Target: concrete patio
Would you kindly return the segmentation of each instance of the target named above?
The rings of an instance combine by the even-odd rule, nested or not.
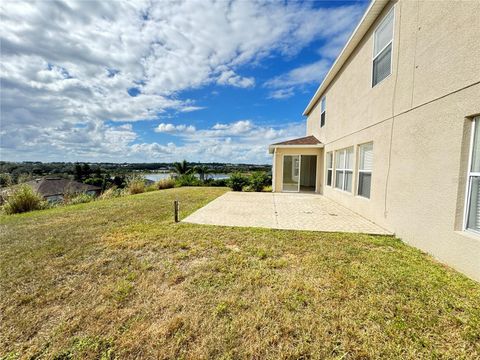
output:
[[[389,231],[379,226],[346,208],[320,195],[315,194],[263,193],[227,192],[183,220],[182,222],[227,226],[257,227],[279,229],[302,230],[334,232],[345,232],[390,235]]]

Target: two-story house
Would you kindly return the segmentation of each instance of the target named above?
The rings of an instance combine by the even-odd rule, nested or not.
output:
[[[368,9],[302,114],[307,117],[307,137],[270,145],[273,156],[273,190],[277,192],[313,191],[334,200],[394,233],[404,241],[431,254],[443,262],[478,280],[480,274],[480,1],[373,0]]]

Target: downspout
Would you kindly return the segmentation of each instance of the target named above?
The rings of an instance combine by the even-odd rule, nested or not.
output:
[[[392,109],[392,116],[390,133],[389,140],[390,140],[388,156],[387,172],[385,180],[384,210],[384,218],[386,219],[388,216],[388,205],[389,185],[391,165],[392,151],[392,147],[394,136],[395,114],[395,108],[396,96],[398,79],[398,75],[400,52],[400,36],[402,24],[401,21],[402,11],[401,4],[397,4],[398,14],[398,41],[396,57],[395,79],[394,84],[391,107]],[[418,13],[417,14],[417,26],[418,24]]]

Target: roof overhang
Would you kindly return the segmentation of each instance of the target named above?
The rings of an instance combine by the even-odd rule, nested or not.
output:
[[[333,64],[319,87],[303,112],[303,116],[308,116],[308,115],[319,100],[336,75],[343,66],[349,57],[378,17],[384,8],[389,2],[389,0],[373,0],[370,4],[362,18],[342,50]]]
[[[309,145],[278,145],[272,144],[274,145],[269,145],[269,154],[273,154],[275,150],[275,149],[280,148],[303,148],[305,149],[310,148],[319,149],[324,147],[324,145],[323,144]]]

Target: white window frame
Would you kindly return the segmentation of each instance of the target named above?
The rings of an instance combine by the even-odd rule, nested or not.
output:
[[[320,118],[320,128],[322,128],[326,123],[326,96],[323,96],[320,101],[320,111],[321,109]],[[321,121],[323,113],[324,115],[325,113],[325,120],[323,126]]]
[[[371,82],[372,88],[378,85],[391,76],[393,68],[393,50],[394,52],[393,42],[395,35],[395,5],[390,10],[384,17],[380,23],[377,26],[374,31],[373,36],[372,56],[371,77]],[[374,63],[377,58],[381,55],[390,44],[392,45],[391,49],[390,60],[390,73],[382,80],[375,84],[373,83],[374,77]],[[378,30],[383,24],[389,16],[392,11],[393,15],[392,22],[393,22],[392,29],[392,37],[390,41],[375,55],[375,36]]]
[[[468,228],[468,221],[469,211],[471,199],[471,186],[473,177],[480,177],[480,172],[471,171],[472,166],[476,127],[480,125],[476,122],[480,122],[480,117],[478,116],[472,119],[471,134],[469,150],[468,168],[467,170],[466,193],[465,203],[463,225],[463,230],[477,234],[480,234],[480,232],[474,229]]]
[[[301,159],[301,155],[299,154],[283,154],[282,157],[282,171],[281,173],[282,177],[282,181],[281,186],[282,190],[280,191],[287,193],[295,193],[300,192],[300,179]],[[285,157],[287,157],[288,156],[293,157],[298,156],[299,164],[299,172],[298,179],[297,190],[284,190],[283,176],[284,172]],[[294,176],[294,167],[296,166],[292,166],[292,176]]]
[[[370,186],[370,197],[367,197],[360,194],[359,193],[360,175],[361,173],[370,174],[372,180],[373,176],[373,170],[364,170],[360,169],[361,160],[360,162],[361,150],[362,146],[366,146],[367,145],[372,144],[372,152],[373,150],[373,141],[369,141],[371,142],[363,143],[357,146],[358,150],[357,171],[356,195],[364,199],[370,200],[371,196],[371,183]]]
[[[301,184],[301,176],[302,160],[302,156],[311,156],[311,155],[307,154],[300,154],[297,153],[293,154],[282,154],[281,171],[282,180],[281,185],[281,192],[290,193],[298,193],[300,192]],[[283,178],[284,164],[284,160],[286,156],[298,156],[299,161],[298,162],[298,180],[297,191],[293,190],[284,190]],[[315,182],[315,193],[317,193],[317,184],[318,168],[316,165]],[[295,166],[293,167],[292,168],[292,174],[294,177],[294,170]],[[318,155],[312,155],[316,157],[316,158],[318,162]]]
[[[330,167],[328,167],[328,159],[326,162],[325,181],[325,185],[330,187],[334,187],[334,152],[332,151],[328,152],[327,152],[326,156],[328,157],[329,155],[331,156]],[[330,170],[332,172],[331,183],[332,184],[328,185],[328,171]]]
[[[352,158],[353,160],[354,150],[354,146],[352,146],[337,150],[335,152],[335,164],[334,168],[335,180],[333,187],[337,190],[342,191],[348,193],[352,193],[354,189],[353,178],[354,180],[354,165],[353,163],[351,170],[350,168],[346,168],[347,162],[347,150],[351,149],[352,151]],[[346,173],[347,171],[351,171],[352,175],[352,188],[350,191],[345,189],[345,183]],[[338,168],[337,165],[336,156],[337,152],[344,152],[344,158],[342,166],[342,168]],[[343,173],[342,185],[340,189],[336,185],[336,181],[337,171],[339,171]]]
[[[299,154],[298,159],[293,159],[292,174],[292,178],[298,181],[299,183],[300,179],[300,172],[301,154],[300,156]]]

